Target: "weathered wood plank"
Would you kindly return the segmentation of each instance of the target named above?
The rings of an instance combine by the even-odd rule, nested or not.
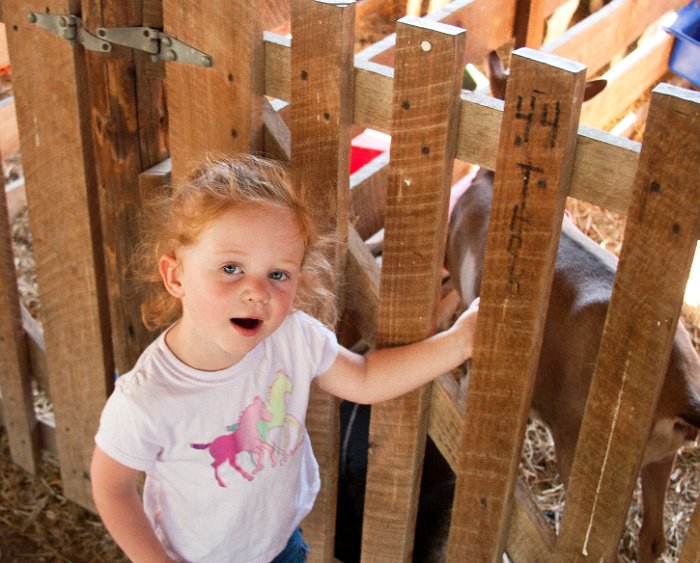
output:
[[[545,33],[545,13],[547,0],[520,0],[516,6],[516,11],[514,31],[515,41],[515,47],[529,47],[535,49],[541,48]]]
[[[27,344],[23,330],[9,217],[4,181],[0,177],[0,269],[0,379],[0,389],[2,396],[5,422],[12,460],[18,465],[30,473],[35,473],[38,461],[38,432],[33,403]]]
[[[24,329],[31,376],[36,381],[38,388],[50,397],[51,395],[48,369],[46,363],[46,348],[43,334],[43,330],[40,325],[31,315],[24,305],[20,303],[21,316],[23,329]]]
[[[86,507],[92,507],[88,472],[99,416],[113,378],[107,304],[96,186],[90,131],[90,111],[87,105],[86,76],[82,49],[28,22],[26,2],[12,0],[4,3],[10,53],[13,63],[13,81],[30,217],[45,331],[45,338],[64,491],[67,497]],[[63,0],[50,0],[41,5],[50,12],[68,14],[76,3]]]
[[[345,261],[343,242],[347,239],[349,194],[350,129],[352,124],[353,58],[355,3],[332,1],[292,0],[291,112],[290,121],[292,148],[291,174],[295,187],[305,193],[317,226],[322,234],[331,236],[340,242],[328,257],[341,276]],[[333,559],[338,461],[338,400],[313,388],[307,415],[307,423],[322,475],[322,486],[314,508],[304,523],[305,535],[311,547],[314,560],[325,561]]]
[[[604,7],[572,27],[560,37],[542,47],[542,51],[586,64],[589,75],[594,75],[610,61],[611,55],[622,51],[642,34],[646,28],[665,13],[679,8],[686,4],[688,0],[614,0]]]
[[[672,36],[662,30],[658,30],[650,39],[614,66],[601,77],[608,80],[605,90],[584,105],[581,115],[581,123],[594,127],[603,128],[610,125],[611,119],[621,115],[646,93],[650,88],[654,87],[668,70],[668,63],[674,41]]]
[[[345,295],[346,309],[350,314],[356,328],[368,345],[373,346],[376,338],[376,323],[379,306],[379,293],[380,269],[374,257],[369,251],[357,232],[351,227],[348,238],[348,249],[344,285],[346,289]]]
[[[138,225],[136,220],[141,204],[138,185],[138,176],[143,170],[166,158],[164,146],[165,128],[161,121],[147,118],[164,112],[162,96],[151,96],[153,90],[163,87],[161,79],[149,79],[143,67],[151,63],[148,54],[114,44],[110,57],[100,53],[87,53],[87,78],[89,86],[96,169],[110,310],[111,330],[115,367],[119,374],[130,370],[152,337],[142,324],[140,312],[141,299],[134,288],[130,265],[138,240]],[[95,35],[98,27],[133,27],[143,25],[140,1],[132,0],[104,6],[104,2],[97,0],[83,0],[82,10],[85,28]],[[148,100],[157,103],[156,107],[147,107]]]
[[[425,16],[426,21],[451,25],[468,30],[470,39],[465,44],[465,50],[463,56],[463,62],[478,62],[490,51],[496,49],[511,39],[514,29],[516,4],[516,0],[454,0],[439,10]],[[394,66],[394,48],[396,41],[396,34],[392,34],[385,39],[358,54],[358,58],[389,66]]]
[[[392,142],[382,274],[380,288],[380,305],[376,344],[380,347],[407,343],[426,337],[435,330],[434,315],[439,298],[442,262],[445,242],[451,173],[455,150],[457,129],[454,125],[458,110],[465,34],[464,30],[409,17],[398,22],[397,67],[393,91]],[[373,407],[370,426],[370,442],[363,528],[362,553],[376,560],[406,561],[411,557],[417,505],[417,498],[427,427],[424,414],[429,402],[427,387]]]
[[[640,144],[583,125],[579,130],[579,138],[570,195],[620,213],[626,213],[638,157]],[[457,158],[491,169],[495,167],[496,153],[502,118],[502,102],[482,94],[463,91],[459,123]],[[390,129],[391,99],[394,72],[392,68],[356,58],[354,99],[355,109],[353,120],[356,124],[388,133]],[[266,42],[266,68],[269,68],[266,94],[284,99],[289,99],[288,82],[272,80],[272,72],[283,72],[289,63],[289,50],[282,41]]]
[[[211,56],[214,65],[209,68],[186,64],[174,63],[167,64],[168,100],[171,157],[173,162],[173,179],[177,181],[187,175],[192,166],[210,152],[230,154],[263,150],[262,92],[264,87],[262,14],[249,0],[217,0],[204,3],[193,0],[163,0],[163,13],[165,31]],[[214,23],[217,33],[209,32]]]
[[[697,502],[684,541],[681,553],[677,563],[696,563],[700,562],[700,505]]]
[[[682,304],[684,290],[700,229],[700,185],[696,180],[697,163],[700,158],[700,94],[662,84],[654,90],[617,274],[567,490],[567,501],[559,544],[560,557],[569,561],[613,558],[622,531],[651,423],[651,418],[662,383]]]
[[[447,557],[456,557],[468,551],[475,561],[494,561],[499,560],[505,546],[516,473],[532,394],[561,223],[573,165],[577,126],[584,88],[585,66],[554,57],[550,58],[529,49],[521,49],[513,53],[496,169],[496,177],[481,291],[481,315],[477,331],[460,452],[460,461]]]
[[[351,198],[350,205],[350,220],[363,240],[367,239],[381,229],[384,225],[386,202],[386,187],[388,179],[389,154],[387,153],[377,157],[373,162],[369,163],[353,174],[350,179]]]

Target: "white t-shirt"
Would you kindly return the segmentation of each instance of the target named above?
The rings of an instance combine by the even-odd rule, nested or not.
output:
[[[126,466],[145,472],[144,507],[155,532],[171,556],[184,561],[211,562],[268,562],[283,550],[290,536],[312,508],[320,485],[319,471],[304,424],[312,379],[330,369],[339,350],[335,335],[316,320],[300,311],[289,315],[279,329],[229,369],[212,372],[197,371],[178,360],[166,346],[164,332],[144,352],[132,370],[120,378],[102,413],[96,443],[106,454]]]

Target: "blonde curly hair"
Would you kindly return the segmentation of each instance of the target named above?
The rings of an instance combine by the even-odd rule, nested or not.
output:
[[[194,243],[209,224],[227,210],[243,206],[272,206],[290,211],[298,222],[305,244],[305,250],[300,281],[293,307],[311,314],[332,328],[337,320],[337,308],[335,298],[331,290],[335,280],[335,273],[325,254],[335,242],[319,235],[302,197],[293,190],[288,173],[282,165],[271,160],[250,155],[233,158],[211,156],[191,174],[189,180],[149,200],[143,209],[143,233],[142,242],[136,254],[134,265],[136,276],[146,285],[146,298],[141,306],[142,320],[149,330],[165,328],[182,315],[181,301],[169,294],[165,288],[158,269],[159,258],[164,255],[176,255],[177,250]]]

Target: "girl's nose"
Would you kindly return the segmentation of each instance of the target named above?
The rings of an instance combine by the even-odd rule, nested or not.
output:
[[[242,297],[244,301],[253,303],[261,303],[265,304],[269,302],[270,296],[267,286],[266,281],[250,279],[248,279],[245,287],[242,293]]]

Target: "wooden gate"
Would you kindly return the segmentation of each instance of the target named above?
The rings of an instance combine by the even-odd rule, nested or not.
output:
[[[700,95],[664,84],[654,91],[643,145],[579,124],[585,70],[596,73],[609,59],[579,49],[611,21],[599,18],[540,48],[543,21],[562,1],[458,0],[424,18],[408,16],[398,23],[397,34],[352,59],[356,4],[329,0],[276,0],[48,1],[3,0],[1,14],[7,30],[20,137],[44,318],[45,359],[56,416],[55,435],[66,496],[92,509],[88,471],[99,414],[118,373],[127,371],[151,336],[140,326],[137,297],[130,290],[126,267],[138,235],[134,217],[148,193],[183,175],[208,151],[228,153],[262,151],[289,162],[295,184],[312,189],[318,225],[344,242],[332,257],[342,275],[337,291],[363,340],[374,346],[389,346],[421,339],[436,330],[450,183],[455,158],[498,171],[472,381],[466,398],[447,374],[430,386],[373,408],[362,550],[364,561],[405,561],[411,557],[425,439],[429,433],[459,477],[447,555],[453,561],[496,561],[505,549],[514,561],[609,560],[615,551],[632,493],[659,388],[700,227],[697,163],[700,159]],[[566,195],[627,214],[625,242],[570,483],[561,534],[556,538],[516,477]],[[3,413],[15,462],[34,472],[43,432],[32,411],[30,379],[42,369],[27,353],[10,253],[6,248],[2,289]],[[324,484],[316,506],[304,525],[316,560],[332,560],[337,469],[337,401],[320,393],[314,395],[308,421]],[[140,27],[159,29],[210,56],[211,65],[168,63],[139,50],[115,44],[93,51],[32,23],[29,12],[80,16],[63,26],[99,37],[99,28]],[[462,66],[507,41],[515,32],[522,49],[515,51],[506,105],[483,94],[461,90]],[[614,1],[606,10],[627,23],[605,52],[621,47],[662,13],[684,2]],[[356,127],[371,127],[392,135],[391,157],[349,176],[350,138]],[[700,551],[700,511],[696,511],[681,560],[692,561]],[[383,266],[379,268],[362,240],[385,226]]]

